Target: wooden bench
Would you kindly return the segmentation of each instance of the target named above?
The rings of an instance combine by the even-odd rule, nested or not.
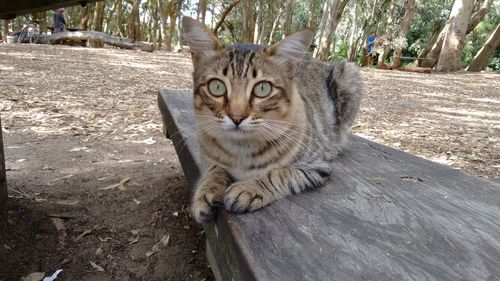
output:
[[[6,175],[6,170],[4,157],[3,144],[2,129],[1,120],[1,116],[0,119],[0,221],[1,219],[2,211],[6,210],[2,210],[2,206],[4,206],[7,200],[7,196],[8,196],[7,192]]]
[[[236,215],[220,210],[214,223],[204,225],[207,239],[207,256],[217,280],[451,280],[500,280],[500,185],[359,137],[352,136],[348,147],[335,164],[335,176],[329,185],[316,191],[286,198],[254,213]],[[175,144],[179,159],[190,187],[194,185],[199,175],[200,154],[196,142],[190,92],[161,90],[158,101],[163,116],[165,132]]]

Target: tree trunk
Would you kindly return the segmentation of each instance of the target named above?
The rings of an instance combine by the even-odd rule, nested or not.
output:
[[[478,52],[471,63],[466,70],[469,71],[480,71],[484,66],[487,63],[488,59],[495,50],[500,44],[500,24],[498,24],[496,28],[492,33],[483,46]]]
[[[283,12],[283,7],[280,5],[277,15],[274,20],[273,23],[269,36],[268,40],[267,45],[272,45],[274,42],[274,35],[277,29],[281,16]]]
[[[118,31],[121,37],[125,37],[126,32],[124,23],[123,18],[124,20],[124,11],[122,3],[122,0],[117,0],[117,11],[118,9],[117,21]]]
[[[128,35],[129,39],[139,41],[143,40],[142,39],[141,27],[140,18],[140,13],[139,15],[140,9],[140,4],[141,0],[133,0],[132,10],[130,15],[128,27]]]
[[[102,32],[103,30],[104,13],[104,9],[106,5],[106,1],[102,1],[97,3],[95,12],[94,23],[95,27],[94,28],[95,31]],[[101,48],[104,46],[104,43],[97,41],[91,40],[93,41],[90,41],[92,47]]]
[[[283,26],[283,38],[291,34],[291,27],[293,8],[293,0],[288,0],[286,5],[285,12],[285,20]]]
[[[316,15],[316,11],[318,8],[319,4],[319,0],[310,0],[309,3],[309,13],[308,20],[306,26],[309,29],[314,30],[316,29],[318,24],[316,19],[317,19]]]
[[[426,60],[421,62],[419,66],[425,67],[429,67],[431,68],[435,66],[438,61],[443,45],[444,39],[446,32],[449,28],[448,22],[442,29],[438,37],[438,38],[434,44],[430,44],[425,48],[432,46],[431,50],[428,55]],[[492,2],[494,0],[485,0],[481,6],[475,14],[471,18],[468,24],[467,29],[466,35],[471,32],[484,17],[489,9],[491,8]]]
[[[354,5],[351,10],[351,28],[349,37],[348,50],[348,60],[350,60],[350,61],[354,60],[355,56],[356,47],[354,43],[354,37],[356,32],[357,26],[357,15],[358,9],[357,2],[355,2]]]
[[[87,4],[88,8],[89,6],[89,11],[88,20],[87,29],[93,29],[94,12],[96,7],[96,4],[94,3],[92,4]]]
[[[33,13],[33,17],[32,18],[40,23],[40,31],[45,32],[47,29],[47,14],[44,10],[44,12]]]
[[[3,29],[3,33],[5,37],[9,34],[9,23],[10,21],[5,19],[3,21],[2,19]]]
[[[165,39],[165,43],[167,51],[172,51],[172,42],[175,30],[176,23],[177,19],[176,12],[176,0],[171,0],[167,5],[167,12],[169,16],[170,22],[169,28],[168,31],[168,35]]]
[[[467,34],[474,30],[474,29],[483,19],[491,7],[493,0],[484,0],[483,4],[481,6],[475,14],[471,17],[467,27]]]
[[[387,19],[385,32],[384,36],[389,37],[391,37],[392,27],[394,20],[394,16],[395,7],[396,5],[395,0],[391,0],[390,2],[389,11]],[[385,61],[387,57],[389,52],[389,48],[388,47],[384,47],[378,58],[377,67],[380,68]]]
[[[104,29],[107,33],[111,33],[112,29],[112,24],[118,4],[118,2],[121,2],[121,0],[119,1],[113,1],[112,9],[111,10],[108,14],[105,21],[105,25]]]
[[[124,38],[117,37],[112,35],[101,32],[93,31],[78,31],[74,32],[63,32],[57,33],[43,37],[41,42],[47,44],[55,44],[61,41],[66,40],[80,41],[83,40],[96,40],[101,41],[107,44],[126,49],[136,49],[149,52],[153,52],[153,46],[139,41],[135,41]]]
[[[450,14],[448,28],[446,31],[441,52],[436,69],[439,71],[449,72],[461,69],[461,57],[468,25],[474,5],[474,0],[456,0]]]
[[[80,24],[80,28],[84,30],[86,30],[88,29],[88,25],[91,13],[91,5],[86,5],[82,10],[82,14]]]
[[[253,7],[252,2],[251,0],[243,0],[243,5],[242,9],[243,17],[243,35],[242,42],[247,43],[253,43],[254,35],[254,11]]]
[[[325,61],[329,59],[330,55],[330,50],[337,26],[340,21],[343,12],[349,0],[332,0],[330,6],[328,18],[328,22],[325,26],[326,28],[323,32],[322,36],[319,39],[317,46],[317,52],[315,57],[321,60]]]
[[[177,11],[178,20],[177,33],[177,38],[176,51],[178,52],[182,51],[183,46],[182,37],[182,24],[181,15],[183,0],[179,0],[178,2]]]
[[[403,17],[400,22],[400,30],[398,36],[406,39],[406,35],[409,30],[413,17],[414,13],[416,9],[416,5],[415,0],[407,0],[405,4],[405,13]],[[401,61],[400,56],[401,58],[402,48],[400,47],[396,47],[394,51],[394,54],[392,64],[392,68],[396,68],[400,67]]]
[[[258,4],[257,4],[255,10],[256,8],[255,13],[256,17],[254,25],[254,34],[253,43],[256,44],[257,44],[260,37],[260,35],[262,32],[262,7]]]
[[[213,32],[214,35],[217,35],[219,29],[222,25],[223,24],[225,19],[229,13],[240,1],[241,0],[236,0],[230,4],[221,14],[221,16],[220,18],[215,25]]]
[[[208,0],[200,0],[199,2],[198,11],[198,15],[197,19],[204,25],[205,23],[206,13],[208,5]]]
[[[441,22],[436,25],[436,26],[432,34],[427,43],[427,45],[420,53],[418,57],[420,59],[426,58],[429,54],[432,49],[433,45],[436,44],[440,34],[443,27],[443,23]],[[420,67],[422,66],[422,60],[416,60],[414,64],[415,66]]]

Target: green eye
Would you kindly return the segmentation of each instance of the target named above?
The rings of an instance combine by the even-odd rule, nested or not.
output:
[[[260,98],[264,98],[270,95],[271,93],[272,88],[271,83],[266,81],[263,81],[258,83],[254,86],[253,93],[254,95]]]
[[[212,79],[209,83],[208,88],[210,92],[213,96],[218,97],[223,96],[226,92],[226,87],[224,83],[221,80],[217,79]]]

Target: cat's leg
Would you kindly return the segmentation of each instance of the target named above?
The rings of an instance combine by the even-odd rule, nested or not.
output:
[[[261,208],[269,204],[274,201],[290,195],[298,194],[304,191],[324,186],[328,180],[331,172],[328,168],[315,168],[293,167],[287,167],[287,168],[272,170],[267,175],[248,179],[244,181],[236,182],[229,186],[225,191],[224,200],[225,209],[232,212],[250,212]]]
[[[214,206],[222,206],[223,202],[223,197],[225,189],[231,184],[232,180],[231,176],[223,169],[217,166],[212,166],[203,174],[196,187],[192,204],[192,213],[196,221],[201,223],[203,222],[207,222],[213,219],[215,214]]]

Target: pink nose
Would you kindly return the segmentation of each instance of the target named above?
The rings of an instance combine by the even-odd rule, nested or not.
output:
[[[237,127],[246,117],[238,115],[228,114],[228,116],[233,122]]]

